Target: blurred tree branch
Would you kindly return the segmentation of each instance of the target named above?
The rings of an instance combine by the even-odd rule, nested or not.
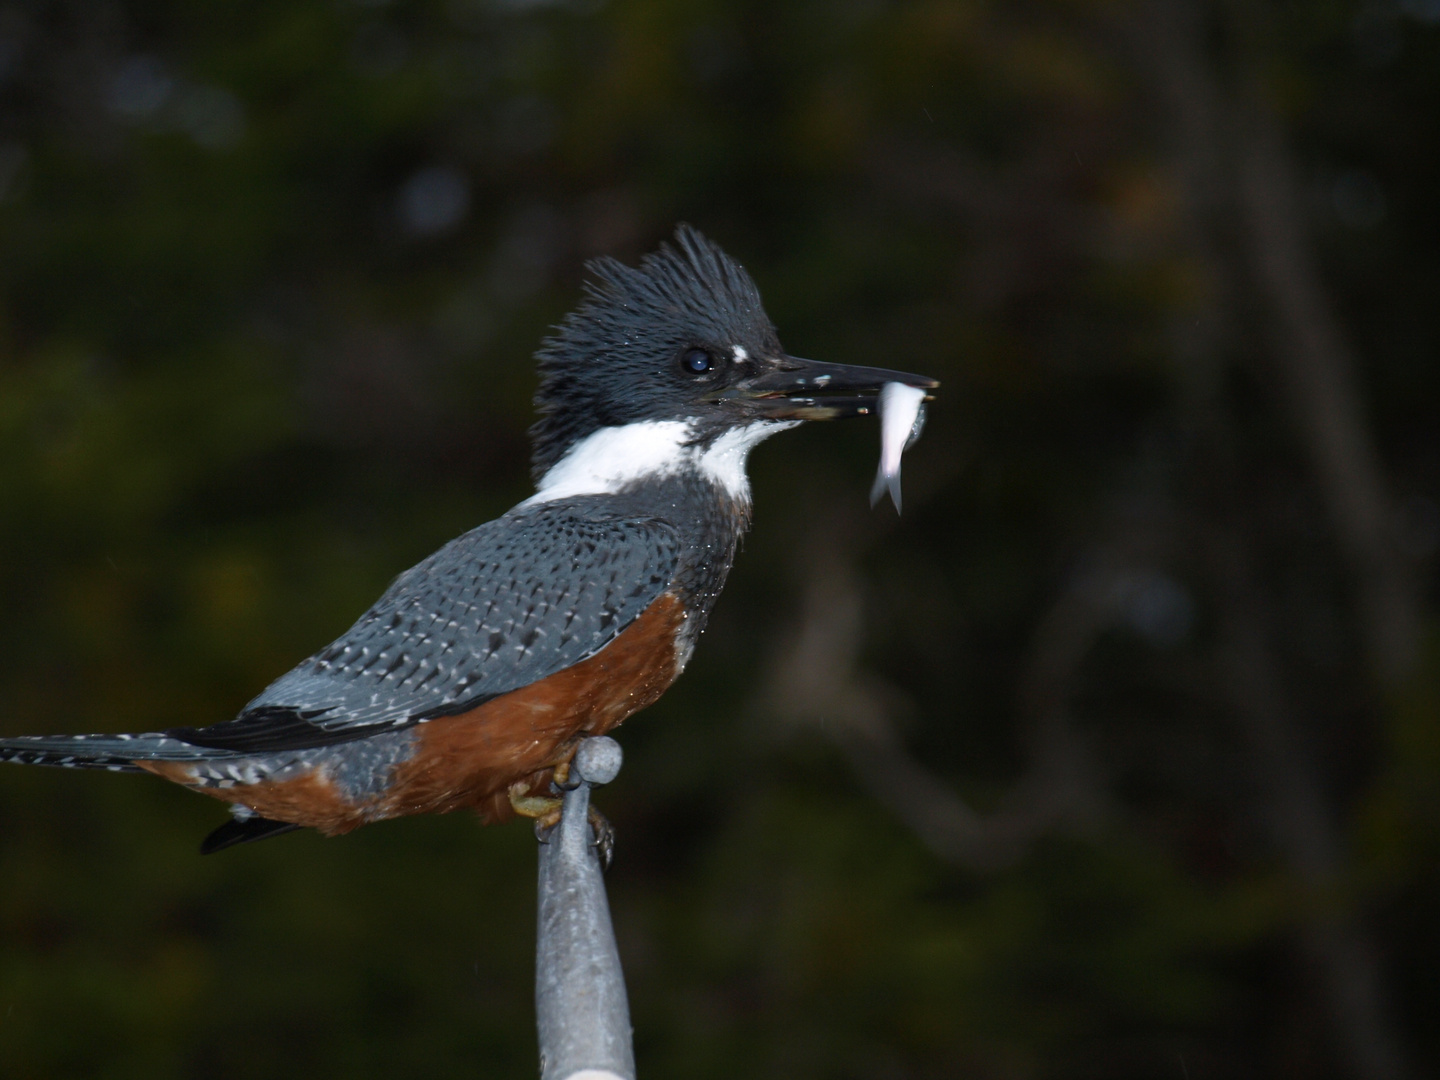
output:
[[[1350,561],[1371,668],[1381,687],[1394,688],[1412,669],[1418,644],[1419,608],[1415,573],[1395,539],[1399,517],[1366,416],[1357,361],[1334,314],[1311,251],[1299,198],[1296,170],[1286,146],[1285,134],[1263,79],[1256,45],[1258,13],[1253,6],[1229,4],[1237,38],[1246,41],[1236,112],[1238,189],[1247,253],[1270,316],[1266,324],[1290,414],[1309,457],[1342,551]]]
[[[1177,354],[1192,419],[1206,448],[1211,483],[1207,561],[1216,586],[1220,640],[1215,660],[1219,685],[1227,689],[1251,749],[1254,774],[1274,843],[1303,888],[1302,938],[1319,972],[1353,1074],[1373,1080],[1398,1080],[1411,1072],[1387,1001],[1376,949],[1344,891],[1352,871],[1275,653],[1239,505],[1235,435],[1218,392],[1223,353],[1236,322],[1233,312],[1249,268],[1263,288],[1266,335],[1281,366],[1286,405],[1314,468],[1342,550],[1352,564],[1372,675],[1389,687],[1407,673],[1415,654],[1419,614],[1415,583],[1390,534],[1396,517],[1360,401],[1354,358],[1345,345],[1308,250],[1295,182],[1278,119],[1262,92],[1251,12],[1232,4],[1219,12],[1191,0],[1161,0],[1153,4],[1138,44],[1162,95],[1184,207],[1183,240],[1213,285],[1198,322],[1204,330]],[[1208,17],[1228,14],[1242,77],[1228,96],[1203,52]],[[1238,256],[1228,257],[1221,211],[1233,198],[1244,209]]]
[[[1218,638],[1211,660],[1216,677],[1205,696],[1236,718],[1247,749],[1259,819],[1301,889],[1297,918],[1303,953],[1321,975],[1322,992],[1351,1072],[1368,1080],[1397,1080],[1411,1074],[1384,988],[1377,948],[1349,893],[1353,869],[1273,637],[1263,586],[1251,568],[1258,524],[1247,515],[1236,428],[1225,393],[1225,370],[1247,319],[1258,318],[1279,372],[1280,408],[1291,417],[1351,574],[1369,672],[1379,686],[1393,689],[1414,665],[1420,620],[1416,577],[1393,536],[1397,514],[1365,414],[1354,358],[1332,312],[1311,253],[1283,130],[1258,76],[1260,50],[1248,12],[1184,0],[1159,0],[1127,29],[1141,67],[1155,85],[1181,207],[1176,253],[1200,273],[1199,297],[1172,327],[1179,414],[1199,449],[1189,501],[1163,525],[1178,554],[1187,535],[1213,585]],[[1088,654],[1122,613],[1116,599],[1134,562],[1135,538],[1102,544],[1093,569],[1072,579],[1034,629],[1018,695],[1031,763],[993,814],[981,814],[905,746],[898,723],[910,708],[903,692],[862,668],[863,601],[855,567],[863,547],[854,524],[828,522],[814,531],[805,550],[802,618],[771,670],[768,706],[794,723],[820,728],[841,747],[861,781],[940,858],[979,870],[1013,863],[1039,835],[1117,814],[1094,754],[1075,732],[1067,711]],[[979,223],[979,247],[997,229],[1010,238],[1002,247],[1014,261],[1016,221],[1052,216],[957,153],[919,152],[896,143],[871,154],[873,182],[903,197],[943,207],[967,225]],[[991,290],[1026,276],[1002,270],[988,275]],[[1259,285],[1259,313],[1244,304],[1252,281]],[[1207,54],[1217,24],[1226,57]],[[1101,534],[1124,538],[1127,524],[1115,520]]]
[[[835,742],[872,795],[900,819],[941,859],[977,870],[993,870],[1019,860],[1032,842],[1051,831],[1082,829],[1096,825],[1107,814],[1103,786],[1090,753],[1068,719],[1068,699],[1083,658],[1114,617],[1114,582],[1105,575],[1089,575],[1061,597],[1037,628],[1021,696],[1031,764],[992,814],[980,814],[943,778],[906,748],[899,721],[914,710],[904,692],[863,667],[860,657],[866,630],[862,581],[855,568],[863,526],[832,518],[814,529],[801,551],[803,600],[799,618],[768,672],[763,709],[796,727],[816,729]]]
[[[1297,720],[1270,643],[1269,621],[1261,607],[1262,590],[1254,575],[1244,539],[1237,531],[1215,526],[1206,541],[1216,584],[1221,627],[1215,661],[1219,685],[1225,688],[1251,748],[1253,778],[1273,841],[1301,886],[1299,921],[1302,946],[1321,975],[1340,1041],[1355,1075],[1371,1080],[1399,1080],[1412,1074],[1395,1028],[1374,941],[1354,910],[1354,899],[1348,893],[1351,869],[1320,783],[1320,777]]]

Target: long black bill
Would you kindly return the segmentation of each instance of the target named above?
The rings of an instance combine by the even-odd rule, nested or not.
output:
[[[933,378],[884,369],[826,363],[786,356],[778,368],[732,388],[729,393],[749,400],[754,407],[777,419],[825,420],[867,415],[876,411],[881,388],[887,383],[895,382],[927,391],[925,401],[931,400],[939,382]]]

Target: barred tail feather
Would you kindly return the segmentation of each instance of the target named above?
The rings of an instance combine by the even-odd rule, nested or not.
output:
[[[223,755],[160,733],[143,734],[50,736],[24,736],[0,738],[0,762],[75,768],[102,769],[119,772],[141,772],[136,761],[180,761],[208,759]]]

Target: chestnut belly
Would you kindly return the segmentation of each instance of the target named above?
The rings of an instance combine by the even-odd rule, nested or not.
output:
[[[432,719],[400,733],[388,728],[380,737],[409,736],[409,755],[383,767],[387,774],[358,785],[343,775],[360,764],[366,739],[305,753],[314,759],[253,783],[201,784],[202,765],[172,762],[136,762],[145,769],[209,795],[247,807],[266,818],[312,827],[330,835],[347,832],[369,821],[472,807],[489,823],[513,817],[510,794],[516,784],[518,794],[547,794],[553,767],[569,759],[579,736],[603,734],[657,699],[677,677],[684,660],[678,642],[687,616],[680,598],[666,592],[602,651],[573,666],[462,713]]]

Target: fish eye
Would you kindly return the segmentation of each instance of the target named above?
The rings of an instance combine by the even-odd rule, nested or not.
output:
[[[711,371],[714,366],[714,360],[710,353],[704,349],[694,348],[686,351],[681,358],[681,368],[690,375],[702,375]]]

